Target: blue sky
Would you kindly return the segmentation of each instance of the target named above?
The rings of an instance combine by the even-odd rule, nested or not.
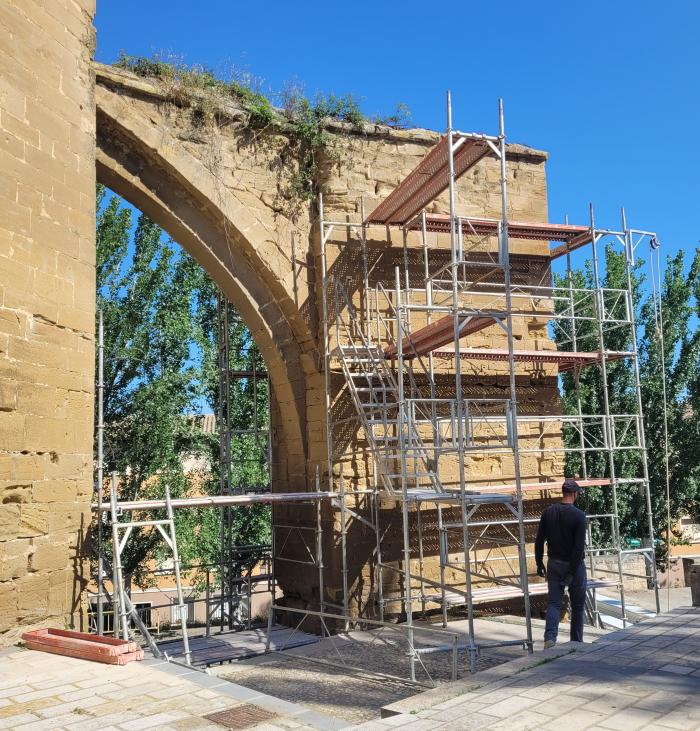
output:
[[[616,0],[579,2],[551,1],[484,3],[366,2],[255,2],[159,0],[97,0],[97,60],[112,63],[122,50],[131,55],[174,54],[188,63],[201,63],[223,73],[233,67],[262,79],[262,91],[274,92],[290,81],[302,82],[308,96],[320,91],[357,96],[366,115],[391,113],[399,101],[410,107],[414,125],[444,130],[444,91],[453,91],[455,127],[466,130],[496,132],[496,98],[504,97],[508,139],[548,150],[550,220],[587,223],[587,203],[594,202],[599,225],[619,226],[619,207],[625,205],[631,225],[657,231],[666,252],[696,248],[700,235],[696,210],[700,193],[700,150],[696,138],[700,122],[699,65],[700,4],[694,0],[658,2]]]

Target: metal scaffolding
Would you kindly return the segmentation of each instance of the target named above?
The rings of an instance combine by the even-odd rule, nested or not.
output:
[[[467,133],[454,129],[448,93],[446,133],[418,166],[367,216],[360,200],[358,222],[328,220],[319,195],[321,334],[327,418],[327,478],[318,468],[313,492],[269,493],[269,487],[233,485],[231,444],[237,433],[232,423],[231,384],[237,378],[267,379],[267,374],[232,369],[229,336],[232,312],[222,295],[218,303],[220,496],[111,504],[98,500],[98,514],[111,510],[114,520],[124,511],[211,506],[222,510],[220,622],[231,624],[238,579],[232,571],[231,510],[237,504],[309,503],[308,524],[272,520],[272,600],[267,643],[276,614],[315,620],[323,637],[359,626],[404,633],[411,680],[417,682],[424,654],[451,653],[451,677],[457,678],[457,651],[467,650],[471,672],[484,646],[476,635],[476,612],[499,602],[519,602],[524,616],[523,638],[494,644],[533,648],[531,599],[547,594],[546,584],[535,580],[532,547],[541,501],[556,498],[566,469],[587,490],[608,494],[606,511],[588,515],[588,619],[598,625],[597,589],[619,589],[623,625],[628,621],[625,602],[626,556],[639,553],[645,560],[644,578],[656,589],[653,530],[640,385],[632,281],[636,249],[654,234],[628,228],[624,218],[620,231],[597,228],[591,208],[589,225],[509,221],[507,148],[502,104],[497,135]],[[500,218],[462,216],[457,207],[457,180],[486,156],[499,162]],[[560,382],[563,373],[573,378],[575,407],[568,413],[540,413],[524,398],[518,380],[529,365]],[[318,580],[318,607],[297,608],[276,603],[274,591],[276,567],[287,562],[310,565]],[[370,597],[351,597],[349,535],[352,525],[371,530],[374,540]],[[627,548],[620,530],[619,492],[636,488],[645,508],[646,546]],[[332,602],[326,591],[322,509],[334,514],[342,587]],[[540,241],[544,276],[535,283],[514,278],[511,240]],[[609,388],[611,363],[631,363],[634,398],[629,414],[612,412]],[[529,350],[516,348],[515,326],[530,322],[543,326],[561,349]],[[626,288],[605,287],[601,247],[610,244],[623,253]],[[600,410],[585,410],[579,376],[588,368],[600,371]],[[468,371],[485,362],[498,385],[491,394],[473,395],[467,386]],[[590,251],[592,287],[581,286],[574,276],[571,253]],[[466,613],[469,639],[465,645],[445,629],[454,608]],[[561,474],[533,475],[525,460],[546,455],[559,463]],[[468,339],[489,328],[498,347],[475,347]],[[488,459],[499,465],[499,474],[478,475],[474,465]],[[449,214],[432,213],[435,199],[447,190]],[[440,615],[443,629],[416,624],[417,616]],[[593,454],[607,456],[604,474],[590,474]],[[635,454],[638,473],[620,470],[622,458]],[[399,262],[387,276],[376,263],[382,256]],[[566,267],[561,280],[552,281],[551,263]],[[432,632],[439,637],[422,644],[416,636]],[[394,537],[397,504],[401,526]],[[124,619],[129,608],[122,601],[120,611]]]
[[[109,631],[105,618],[105,599],[111,600],[114,634],[133,632],[126,615],[156,652],[157,645],[131,605],[121,572],[121,554],[132,530],[145,528],[158,531],[173,553],[177,552],[173,509],[211,507],[219,509],[221,517],[220,555],[218,569],[218,591],[211,571],[207,569],[206,626],[208,635],[215,620],[221,632],[250,627],[250,614],[244,622],[239,615],[241,603],[257,592],[253,584],[263,583],[274,602],[275,580],[273,571],[254,579],[249,567],[241,566],[241,555],[269,561],[270,545],[246,546],[244,551],[232,541],[233,510],[243,507],[285,501],[316,501],[325,495],[303,493],[271,494],[271,436],[269,406],[263,410],[258,402],[261,394],[270,396],[269,377],[264,368],[260,368],[255,354],[246,359],[253,340],[232,347],[231,340],[232,329],[242,325],[240,318],[223,294],[219,291],[216,296],[216,343],[218,384],[216,418],[216,437],[218,441],[219,494],[171,499],[168,493],[163,499],[117,500],[118,475],[112,474],[110,503],[104,502],[104,431],[103,408],[104,328],[100,311],[98,334],[97,478],[94,507],[97,519],[97,557],[95,630],[101,635]],[[173,560],[183,644],[187,647],[187,618],[182,591],[179,558]],[[108,564],[104,539],[104,517],[111,515],[114,564],[109,572],[105,568]],[[240,415],[236,406],[236,395],[239,388],[247,388],[252,395],[252,413]],[[244,476],[251,471],[247,462],[258,462],[260,455],[264,456],[263,480],[249,485]],[[167,517],[163,519],[140,518],[139,512],[166,511]],[[253,455],[246,455],[246,446],[256,446]],[[112,592],[105,586],[108,573],[112,584]],[[189,650],[185,650],[185,660],[189,664]],[[246,368],[236,367],[247,360]],[[156,569],[154,576],[162,574]]]
[[[598,531],[588,530],[588,620],[600,624],[595,589],[619,589],[623,624],[627,623],[624,593],[624,556],[638,552],[645,560],[644,578],[656,589],[653,535],[631,281],[636,246],[654,234],[621,227],[621,231],[598,229],[591,213],[590,225],[509,222],[507,153],[502,103],[499,107],[499,135],[463,133],[453,128],[449,93],[446,135],[374,211],[355,222],[327,220],[320,201],[320,227],[330,487],[338,496],[343,547],[349,521],[361,517],[345,506],[355,490],[371,490],[371,507],[361,518],[376,534],[375,582],[377,611],[382,621],[388,606],[400,605],[411,644],[414,614],[438,607],[446,627],[450,607],[465,607],[468,619],[471,669],[475,670],[480,647],[473,620],[480,604],[519,599],[525,617],[524,638],[517,643],[532,651],[531,597],[546,594],[546,584],[530,581],[535,564],[528,550],[538,518],[527,513],[529,497],[554,498],[562,480],[536,481],[522,476],[525,455],[557,455],[569,468],[578,459],[578,477],[587,490],[610,490],[609,511],[589,516],[590,525],[609,520],[608,544],[596,545]],[[574,373],[578,409],[568,414],[519,413],[518,376],[527,363]],[[456,203],[456,179],[489,154],[499,160],[501,216],[497,220],[460,215]],[[513,282],[510,239],[554,242],[546,254],[546,276],[551,277],[551,262],[566,257],[565,285]],[[648,535],[645,547],[626,549],[620,531],[618,490],[634,484],[644,496]],[[504,396],[473,398],[466,394],[463,363],[503,363]],[[609,394],[609,363],[622,360],[632,363],[636,406],[632,413],[611,413]],[[567,351],[516,350],[513,322],[543,321]],[[393,231],[399,231],[403,242],[403,264],[395,266],[392,281],[370,278],[368,240],[390,252]],[[350,398],[365,443],[350,449],[334,444],[334,433],[347,425],[333,418],[333,402],[345,394]],[[624,252],[627,286],[622,290],[602,286],[599,247],[611,240]],[[401,557],[388,562],[382,543],[387,527],[381,506],[389,499],[400,502],[402,529]],[[587,366],[600,369],[602,409],[597,413],[583,412],[578,376]],[[594,286],[574,286],[570,253],[590,246]],[[373,470],[363,485],[355,479],[349,491],[345,464],[361,464],[360,452],[369,453]],[[436,513],[437,560],[429,571],[424,510]],[[467,338],[488,328],[497,331],[506,348],[470,348]],[[362,270],[362,281],[353,288],[333,270],[341,254]],[[475,459],[498,457],[503,474],[487,480],[472,473]],[[619,457],[627,451],[639,455],[640,475],[618,474]],[[605,452],[608,466],[604,475],[588,475],[589,454]],[[446,189],[449,197],[449,215],[428,213],[426,208]],[[623,351],[610,346],[610,333],[625,329],[631,347]],[[386,591],[385,575],[400,574],[400,590]],[[449,234],[449,260],[445,263],[438,236]],[[342,374],[344,385],[337,392],[333,387],[335,373]],[[616,570],[600,564],[603,556],[613,556]],[[419,653],[411,653],[412,679]]]
[[[262,386],[269,397],[269,378],[267,372],[258,368],[256,356],[252,357],[251,368],[235,368],[233,361],[239,360],[242,354],[231,346],[231,327],[242,325],[242,320],[220,290],[217,297],[217,333],[218,369],[217,432],[219,443],[219,495],[224,496],[269,492],[271,488],[271,436],[269,410],[269,398],[267,413],[261,414],[258,406],[259,390]],[[220,578],[221,585],[220,604],[209,609],[210,614],[218,610],[221,631],[234,629],[241,598],[240,591],[244,585],[240,571],[236,569],[236,552],[232,540],[234,503],[226,502],[221,507]],[[245,424],[234,424],[236,416],[234,384],[239,385],[248,383],[252,398],[253,410]],[[264,484],[251,485],[241,480],[240,473],[247,473],[245,459],[257,460],[259,452],[265,453],[267,479]],[[244,458],[239,440],[251,438],[255,448],[251,458]]]

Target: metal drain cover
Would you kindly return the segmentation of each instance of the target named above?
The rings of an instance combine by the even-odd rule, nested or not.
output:
[[[245,704],[210,714],[204,716],[206,719],[214,722],[226,728],[235,729],[246,729],[268,720],[278,717],[278,714],[252,704]]]

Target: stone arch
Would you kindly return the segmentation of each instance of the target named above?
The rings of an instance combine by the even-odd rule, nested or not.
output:
[[[275,488],[301,487],[326,458],[326,393],[318,359],[319,242],[307,210],[294,222],[276,212],[277,170],[290,141],[281,128],[269,129],[270,155],[252,153],[245,115],[240,108],[226,110],[221,139],[227,158],[226,179],[218,179],[192,139],[194,125],[183,123],[173,131],[168,114],[183,121],[189,112],[171,103],[164,85],[92,62],[94,0],[61,3],[61,23],[35,3],[4,3],[3,19],[11,30],[5,36],[2,131],[5,178],[1,205],[0,254],[3,296],[0,311],[0,470],[3,498],[0,510],[2,569],[0,584],[0,644],[12,643],[23,629],[48,625],[79,624],[88,574],[86,534],[90,522],[93,475],[95,109],[97,113],[97,170],[100,179],[145,211],[202,262],[243,313],[268,362],[278,403]],[[362,203],[369,212],[417,163],[440,136],[427,130],[394,130],[378,125],[356,129],[343,123],[328,123],[339,155],[322,156],[317,174],[327,217],[337,221],[358,220]],[[516,146],[509,148],[509,202],[514,220],[547,220],[545,153]],[[459,182],[459,209],[477,215],[500,216],[500,197],[493,194],[498,175],[498,161],[486,159]],[[324,591],[337,604],[343,578],[333,530],[323,529],[328,546]],[[354,576],[370,576],[374,538],[359,528],[351,537]],[[300,570],[284,579],[302,601],[318,602],[313,578]],[[390,262],[402,241],[371,242]],[[357,581],[358,604],[370,595]],[[435,203],[435,213],[447,210],[445,197]],[[522,251],[527,256],[542,256],[537,246]],[[524,329],[523,338],[545,337]]]
[[[307,476],[308,438],[306,423],[307,377],[317,373],[316,343],[278,273],[293,268],[288,260],[276,271],[274,261],[264,255],[270,251],[270,243],[295,229],[291,222],[279,214],[261,221],[259,200],[255,210],[222,183],[215,173],[186,149],[166,130],[159,105],[145,107],[132,104],[130,95],[101,84],[99,76],[96,91],[97,124],[96,137],[96,165],[97,179],[145,213],[198,261],[236,307],[257,343],[268,367],[277,409],[273,419],[276,436],[276,455],[273,473],[277,490],[303,488]],[[277,245],[277,252],[283,260],[288,254]]]

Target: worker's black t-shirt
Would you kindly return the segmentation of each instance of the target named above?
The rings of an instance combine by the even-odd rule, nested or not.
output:
[[[572,574],[576,571],[585,554],[586,514],[572,504],[559,503],[548,507],[542,513],[535,545],[535,553],[537,564],[542,563],[545,541],[547,542],[549,558],[569,562]]]

